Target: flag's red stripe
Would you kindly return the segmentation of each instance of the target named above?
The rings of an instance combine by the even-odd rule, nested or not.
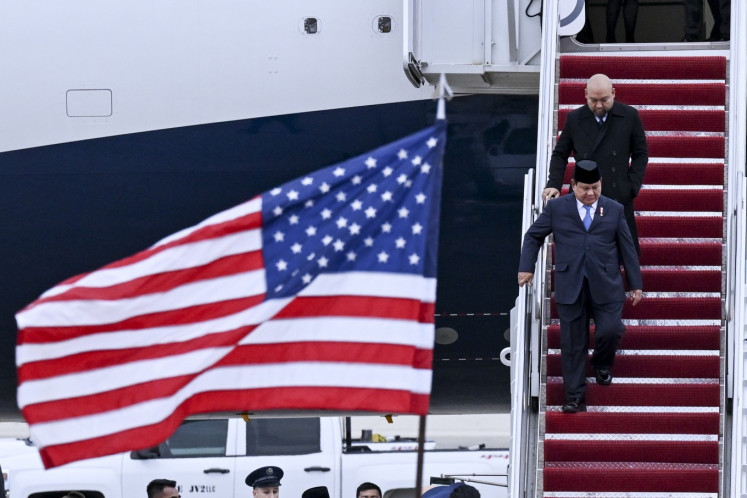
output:
[[[168,438],[176,429],[184,418],[190,414],[225,411],[242,411],[250,407],[251,411],[272,410],[290,410],[307,416],[324,414],[318,407],[322,406],[331,411],[360,411],[376,413],[410,414],[427,415],[430,396],[401,391],[370,388],[331,388],[299,387],[277,388],[270,389],[232,390],[200,393],[187,400],[162,422],[102,437],[42,448],[40,452],[45,467],[57,466],[77,460],[154,446]],[[308,409],[309,413],[299,413]]]
[[[143,276],[132,280],[108,287],[74,287],[64,293],[37,300],[29,309],[44,303],[60,301],[81,300],[113,300],[136,297],[156,293],[167,292],[181,286],[200,281],[263,268],[262,251],[253,252],[228,256],[219,259],[207,264],[195,267]]]
[[[50,327],[27,327],[19,331],[18,344],[44,343],[61,341],[98,333],[125,330],[137,330],[165,326],[182,325],[210,320],[239,312],[257,305],[264,300],[265,294],[199,305],[172,310],[142,315],[118,322],[109,324],[78,326]]]
[[[72,373],[91,371],[97,369],[121,365],[133,362],[161,358],[208,348],[227,347],[235,347],[238,342],[257,326],[248,326],[225,332],[208,334],[191,340],[161,344],[155,344],[144,347],[127,348],[108,350],[95,350],[53,359],[32,362],[22,365],[18,369],[18,378],[20,382],[49,378]]]
[[[349,342],[302,342],[237,346],[238,342],[256,327],[250,326],[227,332],[212,334],[186,341],[135,348],[92,351],[49,360],[32,362],[22,365],[18,370],[19,383],[35,380],[52,378],[57,376],[116,366],[138,361],[162,358],[208,348],[231,347],[235,349],[213,366],[226,366],[306,361],[335,362],[348,362],[352,358],[358,363],[413,365],[417,368],[430,368],[431,350],[421,350],[405,345],[377,344]]]
[[[354,343],[309,343],[299,344],[244,346],[240,348],[227,359],[219,362],[219,366],[228,366],[291,362],[292,361],[350,362],[352,357],[356,363],[386,364],[398,364],[423,369],[431,369],[431,350],[420,350],[407,346],[358,344]],[[92,395],[68,398],[29,405],[22,410],[28,423],[37,423],[113,410],[145,401],[171,396],[199,375],[199,372],[194,374],[156,380]],[[273,358],[266,358],[265,355],[277,355]]]
[[[147,249],[133,255],[109,264],[97,270],[115,268],[129,265],[144,260],[170,248],[185,244],[192,243],[254,229],[261,227],[261,212],[255,212],[217,224],[207,226],[199,229],[182,238],[174,240],[165,244]],[[87,272],[70,278],[57,285],[71,285],[93,272]]]
[[[388,297],[358,296],[315,296],[313,297],[297,297],[274,317],[275,319],[325,316],[388,317],[386,318],[416,319],[422,323],[434,323],[434,316],[435,304],[422,302],[416,299],[411,299]]]

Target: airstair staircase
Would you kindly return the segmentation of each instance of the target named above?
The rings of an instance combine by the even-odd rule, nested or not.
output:
[[[626,329],[613,371],[615,379],[611,386],[597,386],[589,364],[587,398],[588,412],[569,415],[559,410],[564,401],[560,366],[559,327],[550,289],[547,295],[551,312],[543,343],[537,477],[538,497],[649,495],[662,492],[667,496],[719,496],[723,458],[724,369],[723,286],[724,201],[727,56],[710,53],[684,56],[665,55],[651,56],[568,55],[559,57],[557,119],[559,131],[569,110],[584,104],[585,81],[594,73],[605,73],[613,80],[617,100],[637,107],[646,131],[650,158],[643,189],[635,202],[640,240],[644,298],[636,308],[627,303],[623,312]],[[574,164],[572,160],[565,175],[568,183]],[[551,283],[552,260],[547,265]]]

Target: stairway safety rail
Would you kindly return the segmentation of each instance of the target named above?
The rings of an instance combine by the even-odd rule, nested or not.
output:
[[[546,268],[545,249],[538,257],[537,269],[533,283],[520,289],[515,308],[511,311],[511,394],[512,398],[510,455],[508,485],[508,495],[513,498],[535,495],[537,423],[536,401],[540,393],[540,365],[544,302],[544,283]],[[548,170],[549,159],[553,145],[556,60],[558,45],[558,32],[559,22],[558,3],[554,0],[543,0],[542,49],[540,79],[538,127],[538,145],[536,171],[529,171],[525,178],[522,236],[541,211],[543,204],[541,193]]]
[[[727,373],[727,393],[733,400],[731,425],[732,443],[730,465],[730,496],[745,496],[747,492],[747,435],[745,431],[747,424],[747,410],[745,406],[747,395],[747,353],[745,349],[747,338],[747,209],[744,202],[747,191],[746,170],[747,156],[745,138],[747,134],[747,96],[745,90],[747,86],[747,3],[733,0],[731,7],[731,56],[730,60],[728,124],[729,134],[728,161],[727,232],[729,236],[727,243],[727,265],[732,269],[727,273],[726,300],[729,365]]]

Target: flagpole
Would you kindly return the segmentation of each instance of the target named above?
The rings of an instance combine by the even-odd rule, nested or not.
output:
[[[417,459],[416,480],[415,497],[420,497],[422,493],[423,483],[424,454],[425,434],[426,416],[422,414],[419,418],[418,450]]]
[[[441,73],[438,84],[435,89],[434,98],[438,98],[437,113],[437,120],[446,120],[445,107],[445,100],[450,100],[453,96],[453,92],[447,82],[445,74]]]

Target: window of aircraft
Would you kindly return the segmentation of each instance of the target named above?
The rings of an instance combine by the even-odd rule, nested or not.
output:
[[[312,17],[308,17],[303,19],[303,30],[305,34],[313,35],[318,33],[320,29],[320,21],[316,18]]]
[[[379,16],[376,20],[376,24],[378,33],[386,34],[392,32],[392,26],[393,22],[391,16]]]
[[[246,454],[250,456],[261,455],[300,455],[320,452],[320,422],[318,418],[292,418],[266,419],[258,418],[250,420],[246,425]]]

